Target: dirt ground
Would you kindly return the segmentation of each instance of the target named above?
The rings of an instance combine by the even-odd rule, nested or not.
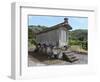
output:
[[[28,53],[28,64],[29,68],[31,66],[39,66],[52,65],[67,65],[80,64],[87,64],[88,62],[88,55],[84,54],[77,54],[73,52],[74,54],[79,60],[72,63],[62,60],[56,59],[50,59],[47,57],[48,56],[40,53],[37,54],[33,52],[29,52],[31,53]]]

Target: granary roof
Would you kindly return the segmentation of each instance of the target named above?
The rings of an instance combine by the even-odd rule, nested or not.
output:
[[[43,33],[54,30],[60,28],[64,27],[69,30],[73,29],[72,28],[68,23],[68,18],[64,18],[64,22],[58,24],[51,27],[47,28],[44,30],[37,33],[36,32],[37,35]]]

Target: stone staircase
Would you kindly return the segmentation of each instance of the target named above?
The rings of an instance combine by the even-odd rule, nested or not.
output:
[[[72,63],[79,60],[77,56],[73,55],[76,54],[70,51],[65,51],[67,52],[63,52],[63,59],[67,61]]]

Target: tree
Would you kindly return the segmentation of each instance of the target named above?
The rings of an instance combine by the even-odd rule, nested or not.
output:
[[[69,39],[69,45],[78,45],[82,47],[83,49],[87,50],[88,48],[87,44],[88,45],[87,35],[87,33],[88,35],[87,30],[79,29],[71,31],[70,32],[69,36],[70,34]]]

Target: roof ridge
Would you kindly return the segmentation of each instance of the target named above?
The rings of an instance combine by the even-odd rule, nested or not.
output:
[[[49,31],[62,27],[65,27],[69,30],[73,29],[72,28],[68,23],[68,18],[64,18],[64,22],[58,24],[47,28],[42,31],[41,31],[38,33],[36,34],[39,34]]]

